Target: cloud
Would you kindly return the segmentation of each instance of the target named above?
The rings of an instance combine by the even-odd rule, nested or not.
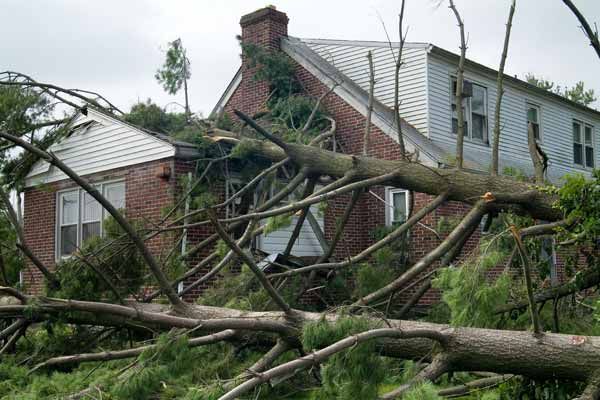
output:
[[[167,96],[154,79],[154,72],[162,62],[163,54],[160,49],[170,40],[181,36],[192,63],[192,78],[190,82],[190,98],[194,110],[208,114],[239,66],[239,50],[235,35],[239,33],[239,16],[264,6],[264,1],[246,0],[231,0],[220,2],[194,1],[120,1],[84,2],[72,0],[57,0],[52,2],[5,0],[3,4],[4,17],[0,29],[1,68],[17,70],[31,75],[40,80],[98,91],[125,109],[139,99],[150,97],[161,104],[182,100],[182,96]],[[517,6],[507,68],[508,73],[523,76],[529,71],[563,84],[571,85],[580,79],[600,93],[600,62],[586,41],[575,19],[559,1],[540,6],[540,2],[520,1]],[[387,40],[376,12],[382,15],[391,35],[396,33],[397,2],[378,0],[319,1],[311,0],[295,1],[281,0],[273,3],[290,17],[289,33],[294,36],[369,40]],[[509,2],[495,0],[457,1],[463,16],[469,37],[468,57],[494,68],[499,60]],[[443,3],[437,8],[434,1],[421,0],[407,3],[405,24],[409,26],[409,41],[432,42],[451,51],[458,51],[458,32],[453,16]],[[600,20],[600,3],[589,2],[581,9],[591,21]]]

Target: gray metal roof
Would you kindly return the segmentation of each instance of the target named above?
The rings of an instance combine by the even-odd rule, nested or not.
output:
[[[301,41],[327,61],[331,63],[366,90],[368,90],[368,69],[368,64],[365,55],[368,50],[372,51],[374,63],[377,67],[377,78],[376,97],[385,104],[389,106],[393,106],[393,93],[394,65],[399,46],[399,42],[391,42],[317,39],[306,39],[302,38]],[[572,101],[560,95],[543,89],[510,75],[504,74],[505,81],[533,92],[565,103],[577,108],[600,116],[600,111]],[[459,55],[429,43],[419,42],[407,42],[403,45],[405,50],[416,49],[423,49],[430,53],[446,58],[458,63]],[[466,58],[466,66],[476,69],[495,78],[499,74],[497,70]]]
[[[368,61],[365,56],[370,50],[373,57],[373,63],[376,69],[377,83],[375,87],[375,97],[383,104],[389,107],[394,107],[394,96],[395,66],[399,48],[397,42],[392,44],[380,42],[309,39],[300,39],[305,45],[366,91],[369,91],[369,70]],[[403,60],[407,51],[414,49],[426,50],[429,45],[424,43],[405,43]]]
[[[290,37],[282,41],[282,50],[306,68],[325,84],[330,87],[337,83],[336,93],[351,105],[355,105],[363,113],[368,103],[368,67],[365,55],[368,50],[373,51],[378,70],[378,89],[373,109],[373,123],[393,139],[397,141],[397,131],[394,125],[393,101],[395,57],[397,53],[398,44],[393,42],[394,56],[390,50],[390,43],[378,42],[356,42],[333,40],[311,39],[302,39]],[[407,145],[415,147],[423,154],[433,162],[443,162],[447,152],[428,138],[417,131],[415,127],[402,120],[402,131]],[[405,43],[406,48],[419,48],[426,49],[428,45],[421,43]]]

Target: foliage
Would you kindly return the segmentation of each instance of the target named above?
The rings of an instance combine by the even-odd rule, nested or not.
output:
[[[202,294],[196,301],[200,304],[214,306],[235,308],[240,310],[257,311],[274,310],[278,308],[271,302],[271,298],[255,278],[254,273],[245,265],[241,265],[241,272],[235,261],[232,261],[228,267],[222,272],[218,280],[209,288],[204,290]],[[288,281],[282,289],[280,293],[291,306],[301,308],[297,298],[300,283],[300,279],[295,278]]]
[[[124,232],[112,217],[108,217],[103,223],[104,236],[92,238],[85,242],[77,253],[70,257],[61,261],[57,266],[55,274],[60,283],[60,290],[48,286],[47,291],[50,296],[68,299],[117,301],[118,298],[104,278],[109,279],[113,287],[115,287],[121,297],[126,297],[131,294],[136,294],[143,283],[146,270],[145,263],[133,245],[124,236]],[[97,271],[101,271],[101,275]]]
[[[594,241],[600,234],[600,170],[594,170],[592,174],[592,179],[588,179],[582,174],[568,174],[563,177],[564,184],[559,188],[547,188],[546,190],[552,193],[558,194],[559,199],[556,205],[564,214],[566,218],[578,221],[575,225],[570,227],[568,231],[562,231],[564,235],[577,240],[580,244],[586,241]]]
[[[21,252],[17,248],[17,239],[15,230],[10,222],[6,217],[0,205],[0,238],[2,238],[2,245],[0,245],[0,285],[15,287],[19,281],[19,272],[24,268],[24,260]]]
[[[48,119],[52,114],[54,107],[47,96],[32,88],[24,88],[17,86],[0,86],[0,129],[9,133],[19,136],[22,132],[27,132],[35,125]],[[1,148],[5,143],[0,143]]]
[[[168,113],[149,98],[144,102],[139,102],[133,105],[129,113],[124,116],[125,121],[142,128],[155,132],[166,134],[173,134],[182,131],[186,126],[186,118],[184,113]]]
[[[407,267],[410,243],[408,231],[407,232],[374,254],[375,261],[379,264],[392,266],[400,270],[402,270]],[[383,239],[395,230],[399,226],[395,225],[391,226],[381,225],[375,228],[371,234],[374,241],[379,241]]]
[[[60,137],[66,131],[61,127],[53,129],[48,127],[37,129],[40,124],[50,123],[53,119],[54,103],[51,102],[49,97],[36,89],[16,86],[0,86],[0,130],[19,137],[28,134],[27,139],[42,149],[46,149]],[[0,173],[8,181],[4,182],[11,188],[17,188],[21,186],[25,176],[33,164],[37,161],[38,157],[27,152],[11,153],[4,151],[3,148],[12,144],[0,138]]]
[[[595,102],[597,98],[593,89],[586,90],[584,82],[582,81],[577,82],[574,87],[563,87],[545,79],[536,77],[535,75],[530,73],[525,76],[527,82],[544,90],[557,94],[582,105],[587,106]]]
[[[451,314],[450,323],[455,326],[494,327],[499,317],[495,313],[496,307],[508,301],[511,284],[509,276],[505,273],[493,280],[487,276],[487,272],[498,264],[506,255],[495,249],[481,256],[464,262],[460,268],[447,268],[441,269],[438,275],[432,282],[433,287],[442,290],[442,299],[449,308]]]
[[[329,358],[325,363],[321,365],[322,387],[313,393],[313,399],[329,399],[334,398],[342,400],[361,399],[368,400],[378,398],[378,386],[384,381],[386,369],[381,357],[377,354],[375,341],[371,340],[359,344],[343,352],[338,353]],[[305,350],[310,351],[324,347],[351,335],[372,329],[380,325],[366,319],[357,317],[341,317],[333,324],[324,320],[308,324],[303,328],[302,340]]]
[[[191,78],[190,62],[186,55],[186,49],[182,46],[181,38],[168,43],[168,47],[165,61],[161,68],[157,70],[155,77],[158,82],[162,84],[164,90],[171,95],[175,95],[181,88],[185,81]]]
[[[354,294],[354,298],[360,298],[369,294],[381,288],[391,282],[396,276],[398,272],[388,265],[384,265],[377,263],[376,264],[362,263],[359,267],[356,274],[356,282]]]
[[[292,221],[292,216],[288,214],[282,214],[274,216],[268,218],[264,228],[263,235],[267,235],[278,230],[285,228],[291,225]]]
[[[442,398],[437,394],[437,389],[430,383],[422,383],[417,385],[407,392],[403,397],[403,399],[408,400],[438,400]]]
[[[304,96],[296,94],[285,98],[280,98],[271,102],[270,107],[270,113],[274,126],[274,131],[279,132],[285,141],[307,144],[317,134],[327,128],[328,122],[325,118],[326,115],[322,106],[320,106],[314,116],[310,129],[306,132],[301,131],[308,120],[316,104],[314,99]]]
[[[524,182],[524,181],[528,181],[530,179],[525,173],[523,170],[513,166],[507,166],[503,168],[503,175],[512,177],[516,180]]]
[[[242,50],[242,57],[246,57],[248,61],[248,66],[256,69],[254,76],[254,80],[269,82],[272,93],[270,101],[276,101],[279,99],[283,99],[300,92],[300,85],[294,74],[295,68],[293,61],[286,55],[282,52],[271,52],[260,46],[249,43],[243,43],[238,36]]]
[[[96,392],[101,398],[109,400],[133,400],[153,398],[166,400],[175,399],[217,399],[223,392],[220,382],[240,374],[259,357],[259,353],[251,350],[236,351],[232,346],[223,343],[190,349],[187,345],[187,337],[178,332],[159,336],[155,342],[157,348],[146,350],[132,365],[131,360],[125,360],[85,364],[66,373],[62,372],[28,374],[28,366],[19,366],[22,362],[15,358],[4,358],[0,366],[0,399],[49,399],[62,398],[91,386],[96,388]],[[204,367],[195,368],[200,363]],[[283,384],[285,390],[289,388]]]

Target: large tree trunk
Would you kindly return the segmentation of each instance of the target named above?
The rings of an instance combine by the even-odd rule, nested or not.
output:
[[[344,176],[349,171],[355,171],[354,180],[360,180],[394,172],[396,176],[385,184],[427,194],[436,195],[448,190],[449,194],[448,199],[473,204],[485,193],[490,193],[500,208],[505,203],[512,203],[507,208],[518,206],[517,211],[525,212],[535,218],[550,221],[561,219],[561,214],[553,205],[556,197],[534,189],[531,184],[500,176],[493,177],[486,174],[454,169],[431,168],[418,163],[402,160],[386,160],[342,154],[301,144],[287,144],[285,151],[273,143],[251,139],[237,139],[234,134],[223,137],[227,132],[219,131],[213,139],[233,143],[239,143],[245,150],[258,156],[278,161],[289,156],[295,163],[309,169],[310,173],[338,177]]]
[[[541,379],[557,378],[561,379],[588,380],[600,367],[600,338],[547,333],[536,337],[531,332],[470,328],[454,328],[446,325],[404,320],[387,320],[384,324],[381,320],[373,319],[374,324],[385,325],[405,331],[434,331],[447,339],[443,349],[449,361],[449,370],[462,371],[485,371],[518,374]],[[128,306],[91,302],[62,300],[42,298],[28,298],[29,302],[35,304],[35,313],[26,305],[14,305],[0,306],[0,317],[14,317],[31,318],[32,322],[45,320],[50,317],[62,316],[73,322],[105,325],[147,327],[165,331],[175,327],[192,329],[199,334],[211,333],[229,329],[252,332],[253,337],[263,337],[268,340],[275,332],[293,343],[298,343],[304,324],[324,319],[323,314],[294,310],[290,313],[278,312],[247,312],[232,309],[194,305],[190,307],[194,317],[183,317],[170,314],[168,306],[156,304],[132,303]],[[431,357],[439,348],[434,348],[432,340],[423,338],[403,339],[386,338],[380,341],[381,350],[388,356],[415,359]],[[334,322],[340,317],[334,313],[324,316],[329,322]]]

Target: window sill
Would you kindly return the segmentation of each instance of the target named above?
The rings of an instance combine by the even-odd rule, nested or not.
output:
[[[489,148],[490,146],[489,142],[484,142],[479,140],[473,139],[466,137],[464,137],[463,142],[466,143],[472,144],[483,147]],[[456,137],[456,133],[452,132],[453,137],[457,138]]]

